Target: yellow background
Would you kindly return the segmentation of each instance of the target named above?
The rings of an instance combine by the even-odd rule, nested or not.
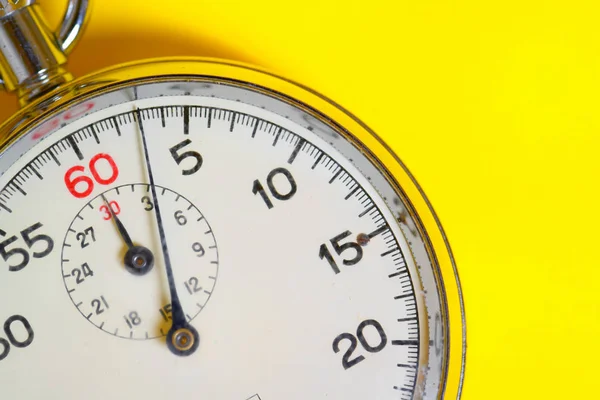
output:
[[[468,0],[355,1],[207,0],[166,1],[152,0],[96,0],[89,28],[71,58],[71,70],[79,76],[105,66],[146,57],[185,55],[221,57],[256,64],[316,89],[350,110],[381,135],[405,162],[424,189],[442,221],[455,254],[464,291],[468,338],[467,367],[463,400],[526,399],[591,399],[597,396],[600,379],[600,286],[598,189],[600,172],[600,9],[597,2],[522,0],[491,2]],[[15,111],[14,99],[4,93],[0,97],[0,119]],[[55,22],[62,10],[63,0],[41,2]]]

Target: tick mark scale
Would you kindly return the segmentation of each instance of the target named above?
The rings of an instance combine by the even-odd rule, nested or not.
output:
[[[42,392],[66,400],[86,397],[78,386],[45,384],[63,380],[64,365],[79,365],[92,358],[95,367],[72,370],[72,382],[95,382],[94,370],[109,370],[117,364],[124,373],[109,376],[93,388],[95,396],[106,399],[131,390],[131,374],[143,365],[153,365],[135,390],[137,398],[159,400],[167,381],[172,398],[202,392],[217,398],[247,399],[280,392],[281,387],[295,387],[288,400],[359,399],[365,393],[380,400],[411,399],[419,392],[422,400],[459,397],[464,355],[460,290],[448,244],[423,193],[396,155],[366,125],[320,94],[257,68],[215,60],[185,59],[156,60],[120,66],[72,82],[61,60],[72,39],[83,31],[87,1],[69,0],[73,15],[55,35],[40,25],[44,19],[27,1],[18,7],[19,18],[0,9],[4,29],[2,53],[4,88],[18,90],[23,108],[0,128],[0,302],[6,311],[0,343],[0,373],[6,398],[36,398]],[[229,375],[241,377],[247,387],[240,391],[235,383],[223,386],[223,369],[213,368],[211,354],[218,354]],[[248,371],[267,370],[285,363],[274,382],[257,380]],[[44,60],[44,70],[13,70],[22,63],[15,60]],[[62,350],[60,359],[49,361],[47,344]],[[25,375],[16,363],[25,357],[31,362]],[[48,309],[61,317],[50,325]],[[42,43],[26,43],[27,37],[39,37]],[[29,384],[30,376],[40,377],[38,386]],[[364,77],[356,77],[352,84],[364,84]],[[299,343],[303,351],[287,351]],[[200,381],[185,378],[200,375]]]

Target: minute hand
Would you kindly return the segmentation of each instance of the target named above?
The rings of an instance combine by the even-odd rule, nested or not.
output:
[[[174,354],[184,356],[192,354],[197,348],[199,344],[199,336],[196,330],[186,321],[185,314],[181,305],[177,292],[164,229],[160,209],[150,162],[148,149],[140,110],[136,107],[136,115],[142,142],[145,161],[151,193],[154,200],[154,208],[161,245],[170,292],[172,311],[172,325],[167,335],[167,344],[169,348]]]

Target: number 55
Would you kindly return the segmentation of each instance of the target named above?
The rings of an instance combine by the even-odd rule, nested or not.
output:
[[[43,226],[43,225],[39,222],[21,231],[20,234],[29,249],[37,242],[45,242],[45,248],[41,251],[32,253],[34,258],[42,258],[50,254],[53,249],[54,244],[52,239],[48,236],[44,234],[38,234],[30,237],[32,233]],[[15,272],[23,269],[28,265],[30,258],[28,251],[22,248],[15,248],[7,251],[7,247],[19,239],[14,235],[0,243],[0,254],[5,261],[7,261],[15,255],[21,255],[22,259],[21,262],[15,265],[9,265],[9,271]],[[0,230],[0,236],[6,236],[5,232]]]

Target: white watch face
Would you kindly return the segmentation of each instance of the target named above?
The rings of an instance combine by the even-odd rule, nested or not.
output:
[[[403,208],[389,183],[368,172],[377,170],[361,152],[334,130],[298,108],[271,97],[234,86],[187,82],[185,93],[172,83],[140,85],[128,99],[129,89],[103,95],[78,108],[77,118],[64,113],[20,139],[0,157],[0,307],[0,396],[15,399],[90,399],[129,398],[157,400],[175,396],[222,400],[390,399],[437,398],[441,367],[439,348],[440,298],[433,283],[431,266],[417,261],[421,254],[418,235],[391,207]],[[167,335],[175,324],[194,328],[198,336],[178,336],[179,355],[168,342]]]

